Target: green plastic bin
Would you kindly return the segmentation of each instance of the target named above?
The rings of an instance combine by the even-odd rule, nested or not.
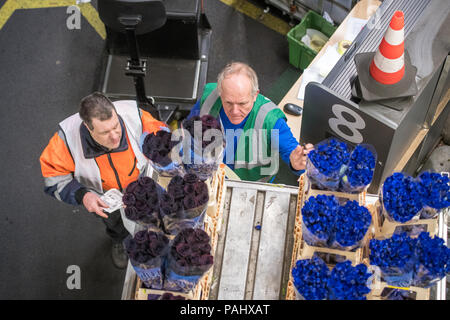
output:
[[[289,43],[289,62],[294,66],[303,70],[309,65],[316,55],[317,53],[302,42],[301,43],[301,38],[306,34],[306,30],[310,28],[320,31],[328,37],[332,35],[337,28],[327,21],[320,15],[313,11],[308,11],[299,24],[291,29],[287,34],[287,38]]]

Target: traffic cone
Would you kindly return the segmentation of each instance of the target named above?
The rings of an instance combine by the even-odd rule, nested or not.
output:
[[[402,11],[395,11],[388,28],[370,65],[370,74],[375,80],[383,84],[391,85],[397,83],[401,80],[405,73],[404,54],[404,15]]]
[[[352,92],[357,92],[357,97],[369,101],[374,101],[407,97],[417,94],[417,87],[415,81],[415,76],[418,69],[412,65],[408,54],[404,47],[404,13],[401,11],[395,11],[380,43],[376,52],[357,53],[354,58],[357,69],[358,76],[352,87]]]

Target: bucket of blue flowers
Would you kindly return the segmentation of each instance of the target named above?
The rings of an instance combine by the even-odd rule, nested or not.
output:
[[[315,255],[310,259],[305,259],[297,260],[295,266],[292,270],[292,274],[296,300],[366,300],[366,296],[370,291],[370,286],[372,282],[372,274],[364,264],[360,264],[353,266],[351,262],[347,260],[336,264],[331,271],[324,261],[319,257]]]
[[[449,177],[440,173],[435,172],[425,171],[418,176],[418,179],[421,190],[423,202],[423,208],[420,219],[430,219],[435,218],[441,210],[450,206],[450,188]]]
[[[302,236],[308,245],[322,247],[329,247],[334,239],[334,230],[336,225],[337,213],[339,209],[339,202],[332,194],[331,196],[325,195],[318,195],[315,197],[311,197],[306,201],[301,210],[302,216]]]
[[[377,154],[374,147],[368,144],[360,144],[355,147],[351,153],[347,168],[341,180],[340,190],[347,193],[359,193],[365,191],[371,183],[376,165]]]
[[[362,206],[361,207],[357,201],[352,200],[347,202],[339,207],[337,212],[335,233],[333,238],[334,240],[330,247],[333,248],[346,251],[351,251],[362,246],[364,242],[367,233],[372,222],[372,215],[366,207]]]
[[[416,244],[416,240],[410,237],[405,233],[391,235],[393,237],[383,240],[371,239],[369,245],[370,255],[369,253],[370,264],[380,267],[381,273],[381,278],[391,286],[408,287],[411,285],[413,278],[414,266],[416,262],[415,248]]]
[[[430,287],[450,273],[450,249],[445,244],[444,240],[436,236],[431,238],[428,232],[422,232],[416,239],[416,247],[415,249],[416,261],[414,265],[414,272],[412,281],[412,285],[417,287],[428,288]]]
[[[344,174],[348,166],[349,161],[350,161],[351,147],[344,142],[335,138],[329,138],[315,145],[313,150],[307,154],[306,172],[307,176],[314,186],[316,186],[321,189],[332,190],[337,190],[339,187],[340,181]]]
[[[404,223],[413,220],[419,220],[423,206],[422,190],[418,181],[410,176],[400,172],[396,172],[390,176],[385,180],[381,189],[381,193],[379,197],[382,205],[383,217],[392,222]]]
[[[302,214],[302,237],[309,246],[324,247],[345,251],[351,251],[362,246],[367,233],[372,222],[372,215],[366,207],[362,206],[355,200],[346,200],[342,205],[334,195],[322,195],[320,194],[315,197],[311,197],[306,201],[301,210]]]

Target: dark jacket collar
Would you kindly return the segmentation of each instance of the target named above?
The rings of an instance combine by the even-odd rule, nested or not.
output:
[[[87,159],[95,158],[108,153],[122,152],[128,149],[128,143],[126,137],[126,131],[124,123],[121,117],[118,116],[122,131],[122,135],[119,147],[115,149],[110,150],[99,144],[93,139],[85,125],[82,123],[80,126],[80,130],[81,142],[83,150],[84,157]]]

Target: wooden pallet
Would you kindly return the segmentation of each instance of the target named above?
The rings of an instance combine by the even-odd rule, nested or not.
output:
[[[434,218],[430,219],[419,219],[413,220],[403,223],[393,221],[389,221],[385,216],[385,210],[381,204],[378,200],[375,205],[376,207],[376,213],[375,217],[376,221],[375,236],[376,239],[384,239],[392,237],[397,228],[403,228],[407,227],[425,225],[426,227],[425,231],[429,233],[431,238],[438,234],[438,215]]]
[[[372,290],[367,296],[367,300],[386,300],[386,294],[384,293],[385,289],[390,289],[388,288],[402,290],[412,293],[413,297],[411,297],[415,300],[430,300],[430,294],[431,288],[424,288],[416,287],[412,286],[407,288],[401,287],[390,286],[385,282],[379,282],[374,282],[372,285]]]
[[[294,232],[294,239],[293,252],[291,260],[291,265],[288,283],[286,293],[286,300],[295,300],[295,290],[292,275],[292,270],[295,266],[297,260],[311,258],[315,253],[342,256],[351,261],[353,265],[361,263],[368,254],[368,244],[370,239],[374,237],[375,231],[375,208],[372,206],[367,206],[372,216],[372,222],[363,240],[362,246],[353,251],[345,251],[331,248],[310,246],[302,239],[302,219],[301,210],[309,196],[316,196],[320,194],[329,195],[333,195],[338,198],[344,198],[350,200],[356,200],[360,205],[364,206],[366,202],[366,192],[355,194],[315,189],[311,188],[311,184],[305,173],[299,179],[298,199]]]
[[[220,166],[214,177],[206,182],[210,191],[210,198],[204,220],[204,229],[210,237],[211,253],[214,257],[216,252],[218,240],[218,236],[222,219],[223,208],[222,204],[224,200],[225,192],[225,171],[222,165]],[[135,300],[147,300],[150,294],[161,295],[167,292],[171,293],[174,295],[180,295],[190,300],[208,300],[212,279],[213,267],[211,267],[207,273],[201,278],[193,290],[187,293],[178,292],[166,290],[160,290],[143,288],[143,284],[139,277],[136,277],[136,283]],[[169,180],[163,180],[168,183]]]

